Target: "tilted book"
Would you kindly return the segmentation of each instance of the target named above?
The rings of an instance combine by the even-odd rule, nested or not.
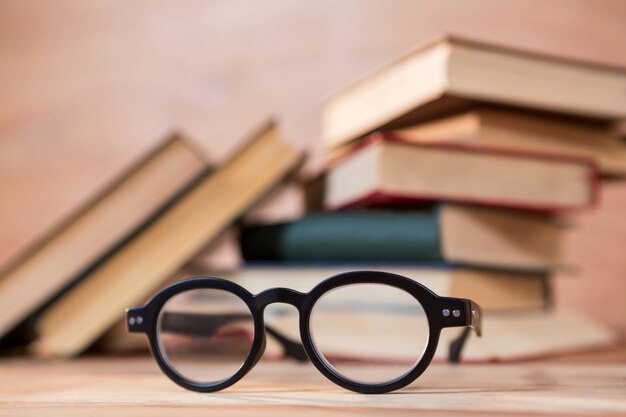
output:
[[[4,336],[48,303],[68,286],[81,279],[88,270],[104,260],[112,252],[144,227],[203,172],[211,169],[205,158],[179,135],[172,135],[128,169],[36,243],[4,270],[0,272],[0,303],[3,311],[0,317],[0,337]]]
[[[45,356],[70,357],[80,353],[123,317],[125,308],[143,302],[193,258],[204,249],[271,190],[288,177],[299,167],[303,159],[302,152],[284,140],[275,126],[270,124],[256,134],[230,159],[212,173],[201,179],[145,229],[117,251],[102,265],[93,271],[74,288],[47,310],[37,324],[39,338],[33,347],[38,354]]]

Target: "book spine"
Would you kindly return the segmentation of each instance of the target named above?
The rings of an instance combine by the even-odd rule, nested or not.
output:
[[[244,227],[240,237],[243,256],[247,260],[325,261],[426,261],[433,262],[442,261],[439,223],[437,214],[436,210],[427,212],[395,213],[333,213],[310,215],[299,221],[270,225]]]
[[[366,209],[391,209],[399,207],[413,208],[434,203],[468,204],[489,207],[513,210],[530,213],[553,215],[584,212],[593,208],[598,204],[600,188],[596,185],[598,180],[592,179],[591,184],[589,201],[581,206],[553,204],[535,204],[529,203],[525,204],[517,202],[513,203],[507,200],[483,198],[461,198],[457,196],[423,193],[418,195],[412,194],[391,193],[386,191],[377,190],[341,204],[337,205],[324,204],[322,209],[326,211]],[[595,178],[594,174],[590,174],[590,178]]]

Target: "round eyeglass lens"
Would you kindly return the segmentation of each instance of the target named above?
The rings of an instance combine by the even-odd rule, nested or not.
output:
[[[157,339],[160,350],[170,367],[182,377],[195,383],[206,384],[213,384],[228,378],[235,374],[245,361],[250,351],[254,335],[254,321],[250,310],[243,300],[230,292],[214,289],[195,289],[175,295],[164,304],[159,314],[157,324]]]
[[[390,382],[402,376],[413,368],[420,360],[425,352],[429,337],[429,325],[424,309],[417,299],[404,290],[388,285],[363,283],[339,287],[322,295],[313,306],[310,318],[309,327],[314,346],[318,353],[327,364],[344,378],[358,383],[373,384]]]

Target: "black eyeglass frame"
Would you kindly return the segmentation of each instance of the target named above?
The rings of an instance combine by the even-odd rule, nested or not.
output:
[[[471,328],[480,336],[482,312],[473,300],[439,296],[418,282],[400,275],[376,271],[352,271],[333,276],[321,282],[308,293],[303,293],[287,288],[272,288],[255,295],[232,281],[212,277],[184,279],[161,290],[144,307],[134,307],[126,310],[128,332],[147,333],[151,351],[159,367],[169,378],[182,387],[199,392],[215,392],[231,386],[247,374],[261,358],[264,352],[267,328],[264,322],[264,309],[272,303],[285,303],[293,306],[299,311],[299,326],[302,345],[308,358],[321,373],[334,383],[352,391],[368,394],[384,393],[400,389],[415,381],[428,368],[437,348],[441,330],[450,327],[465,327],[460,337],[450,345],[450,361],[458,361],[463,346]],[[391,286],[405,291],[413,296],[421,305],[425,312],[429,329],[428,343],[421,357],[410,370],[395,379],[381,383],[362,383],[348,379],[338,373],[316,349],[310,330],[310,318],[313,307],[319,298],[333,289],[353,284],[378,284]],[[240,298],[248,307],[254,322],[254,334],[249,353],[241,366],[232,376],[210,384],[199,383],[183,377],[170,365],[158,342],[157,320],[161,310],[167,301],[177,294],[195,289],[213,289],[226,291]]]

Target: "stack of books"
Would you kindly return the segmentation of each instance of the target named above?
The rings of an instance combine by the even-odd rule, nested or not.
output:
[[[613,333],[583,315],[554,308],[551,301],[551,275],[564,265],[560,250],[566,228],[560,218],[563,213],[588,210],[596,204],[603,178],[626,176],[626,149],[611,130],[610,122],[626,116],[626,71],[566,60],[454,38],[443,38],[417,49],[331,96],[324,105],[322,145],[325,159],[324,171],[306,179],[295,175],[303,161],[303,153],[284,140],[273,122],[261,129],[225,162],[216,165],[179,135],[170,136],[0,272],[0,348],[24,347],[39,356],[72,357],[95,345],[124,350],[147,347],[143,336],[127,335],[121,326],[125,308],[144,303],[163,285],[190,274],[228,277],[255,293],[276,285],[307,291],[326,277],[350,270],[382,270],[408,276],[442,295],[475,299],[485,310],[483,338],[470,341],[464,359],[478,361],[519,359],[611,343]],[[266,314],[266,322],[287,339],[298,340],[297,314]],[[283,346],[269,338],[267,354],[283,357]],[[457,333],[442,333],[451,340]]]
[[[602,178],[626,175],[626,147],[611,132],[611,122],[626,115],[625,71],[520,51],[447,36],[430,43],[373,72],[328,98],[323,107],[322,143],[326,162],[325,171],[306,186],[310,212],[297,220],[249,225],[241,231],[241,250],[247,265],[234,277],[252,287],[262,279],[291,286],[307,277],[306,289],[325,277],[351,269],[385,270],[410,277],[443,295],[472,298],[484,308],[485,337],[469,342],[464,359],[479,361],[522,359],[611,343],[612,332],[578,312],[564,311],[551,303],[552,274],[564,265],[561,248],[566,228],[561,215],[588,210],[597,204]],[[440,358],[445,356],[446,343],[441,343]],[[457,336],[452,332],[442,335],[444,339]]]

